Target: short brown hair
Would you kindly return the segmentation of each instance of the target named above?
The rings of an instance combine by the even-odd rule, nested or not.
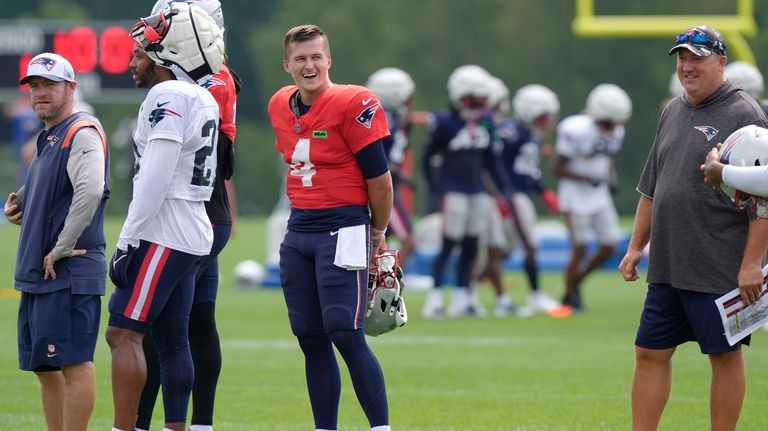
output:
[[[318,37],[322,37],[326,39],[326,44],[328,44],[328,40],[327,36],[319,26],[312,24],[305,24],[291,28],[286,34],[283,41],[284,57],[287,57],[288,46],[292,43],[299,43],[308,41]]]

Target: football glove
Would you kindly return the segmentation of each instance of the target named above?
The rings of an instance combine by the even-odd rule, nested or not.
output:
[[[126,251],[121,250],[117,247],[112,257],[109,267],[109,275],[114,285],[118,288],[124,288],[128,286],[128,279],[127,270],[131,261],[134,248],[129,245]]]

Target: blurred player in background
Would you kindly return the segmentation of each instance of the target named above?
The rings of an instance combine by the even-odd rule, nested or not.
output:
[[[422,313],[425,318],[439,318],[446,317],[443,301],[442,285],[449,260],[456,248],[460,250],[456,268],[456,288],[446,315],[453,317],[468,315],[482,316],[486,313],[470,288],[474,283],[473,269],[479,250],[479,237],[486,220],[486,206],[488,182],[483,176],[491,172],[500,178],[504,177],[494,152],[494,130],[493,119],[487,111],[487,104],[491,89],[491,75],[482,67],[475,65],[463,65],[454,70],[449,77],[447,86],[451,105],[449,110],[435,113],[428,127],[428,138],[422,161],[430,190],[439,192],[442,197],[443,235],[442,248],[434,260],[432,270],[434,288],[429,291]],[[435,178],[430,174],[437,158],[441,159],[439,175]]]
[[[205,202],[206,211],[212,225],[214,238],[210,254],[202,260],[196,278],[194,299],[189,318],[189,341],[195,372],[192,394],[192,414],[190,431],[210,431],[213,426],[215,392],[222,364],[220,342],[215,319],[215,304],[219,280],[218,256],[227,244],[233,226],[233,212],[230,206],[230,193],[232,189],[226,186],[233,174],[234,164],[235,116],[237,97],[240,87],[240,78],[224,63],[219,71],[201,84],[213,95],[219,107],[220,123],[218,131],[216,176],[210,201]],[[147,381],[140,401],[136,429],[140,431],[149,429],[160,384],[160,366],[151,331],[144,339],[143,343],[147,366]],[[219,0],[196,0],[188,3],[202,8],[217,23],[223,38],[225,33],[223,12]],[[153,8],[152,15],[169,6],[171,1],[159,0]]]
[[[410,116],[410,109],[415,88],[415,84],[408,73],[395,67],[385,67],[373,73],[367,80],[366,86],[377,95],[385,111],[390,132],[390,136],[384,139],[384,147],[389,163],[389,168],[392,176],[394,195],[393,206],[386,235],[395,237],[399,243],[398,247],[401,266],[405,265],[414,248],[412,233],[411,217],[402,199],[399,190],[402,185],[413,188],[413,181],[409,174],[401,169],[406,159],[406,153],[409,149],[409,135],[411,127]]]
[[[554,174],[560,178],[558,186],[558,203],[568,229],[571,246],[571,254],[565,270],[565,292],[562,303],[565,307],[559,310],[558,315],[567,315],[572,311],[584,311],[580,288],[584,279],[607,260],[613,252],[619,239],[619,220],[613,201],[611,189],[617,182],[613,160],[621,147],[625,132],[624,124],[629,120],[632,112],[632,103],[626,92],[615,84],[600,84],[591,91],[587,98],[584,114],[567,117],[558,126],[556,148],[557,158],[553,168]],[[600,247],[594,252],[588,253],[587,245],[593,233]]]
[[[4,214],[10,222],[21,225],[15,271],[15,288],[21,292],[18,316],[19,366],[22,370],[33,371],[38,378],[47,430],[85,431],[95,403],[95,373],[93,359],[99,332],[102,296],[106,288],[106,259],[103,227],[104,209],[110,192],[109,177],[109,153],[103,129],[95,116],[76,110],[74,98],[77,84],[72,66],[68,60],[58,54],[42,53],[31,59],[20,85],[29,84],[29,99],[37,118],[43,121],[45,128],[37,137],[35,154],[25,179],[23,192],[10,194],[4,206]],[[7,424],[13,429],[20,424]],[[13,203],[17,196],[22,202]]]
[[[184,431],[194,369],[188,339],[189,317],[195,291],[195,278],[202,258],[210,253],[215,236],[204,204],[211,196],[216,175],[219,108],[213,96],[199,85],[219,70],[224,61],[224,43],[217,23],[201,8],[179,2],[139,21],[130,33],[136,43],[130,67],[137,87],[150,89],[139,111],[134,138],[135,163],[132,198],[110,267],[110,276],[116,287],[109,304],[110,316],[106,336],[112,355],[112,380],[114,403],[114,430],[134,431],[140,397],[146,380],[146,364],[142,344],[144,335],[151,329],[159,357],[165,415],[165,428],[175,431]]]
[[[531,291],[527,301],[527,312],[548,312],[560,305],[539,288],[539,268],[536,256],[538,245],[534,233],[534,229],[537,219],[535,206],[531,198],[532,192],[537,192],[550,214],[558,214],[557,195],[545,186],[542,180],[539,165],[540,147],[550,136],[556,124],[560,106],[557,96],[547,87],[537,84],[531,84],[518,89],[512,100],[513,119],[509,117],[508,91],[501,91],[502,101],[498,103],[497,112],[501,114],[496,130],[499,138],[503,145],[501,155],[502,164],[505,168],[511,189],[511,203],[508,207],[510,215],[504,220],[509,226],[504,230],[509,233],[507,254],[521,244],[525,252],[524,261],[524,269]],[[510,301],[502,295],[497,302],[495,313],[502,316]]]
[[[745,92],[754,98],[761,106],[765,112],[768,112],[768,102],[763,99],[764,85],[764,79],[762,74],[756,66],[743,61],[735,61],[727,64],[724,69],[724,73],[725,79],[732,81],[742,86]]]
[[[328,38],[318,26],[308,24],[291,28],[284,37],[284,70],[291,75],[296,84],[283,87],[272,96],[267,109],[276,138],[275,145],[287,165],[287,192],[291,202],[291,213],[286,234],[280,249],[280,275],[291,327],[304,355],[307,386],[316,430],[336,430],[341,390],[341,378],[334,345],[346,364],[359,402],[373,431],[389,431],[389,413],[384,377],[377,359],[366,342],[363,325],[367,300],[368,267],[385,243],[385,232],[393,202],[392,182],[382,140],[389,136],[386,116],[376,95],[363,86],[332,84],[328,73],[332,63]]]

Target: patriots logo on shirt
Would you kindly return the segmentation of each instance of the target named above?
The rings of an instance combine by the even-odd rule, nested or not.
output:
[[[48,142],[49,146],[53,146],[58,140],[59,139],[58,136],[54,135],[51,135],[46,138],[46,139]]]
[[[707,141],[710,141],[718,134],[719,130],[711,126],[694,126],[695,129],[700,131],[706,135]]]
[[[158,108],[151,111],[149,118],[149,122],[151,123],[151,127],[155,126],[167,116],[171,116],[182,117],[180,114],[168,108],[159,107],[165,105],[170,102],[166,102],[164,103],[158,103]]]
[[[367,128],[371,128],[373,117],[380,106],[379,102],[375,104],[365,108],[356,118],[358,122]]]
[[[35,64],[39,64],[46,68],[50,72],[55,65],[57,64],[56,60],[48,57],[42,57],[37,59],[30,63],[30,65]]]

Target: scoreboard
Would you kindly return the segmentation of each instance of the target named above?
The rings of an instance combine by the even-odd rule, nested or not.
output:
[[[129,66],[133,53],[134,43],[129,35],[133,22],[96,21],[78,22],[67,21],[35,20],[26,21],[0,21],[0,99],[8,100],[13,98],[18,94],[19,88],[18,82],[26,73],[26,68],[30,59],[41,52],[53,52],[61,55],[70,61],[74,69],[78,86],[86,99],[101,102],[132,102],[144,96],[135,90]]]

